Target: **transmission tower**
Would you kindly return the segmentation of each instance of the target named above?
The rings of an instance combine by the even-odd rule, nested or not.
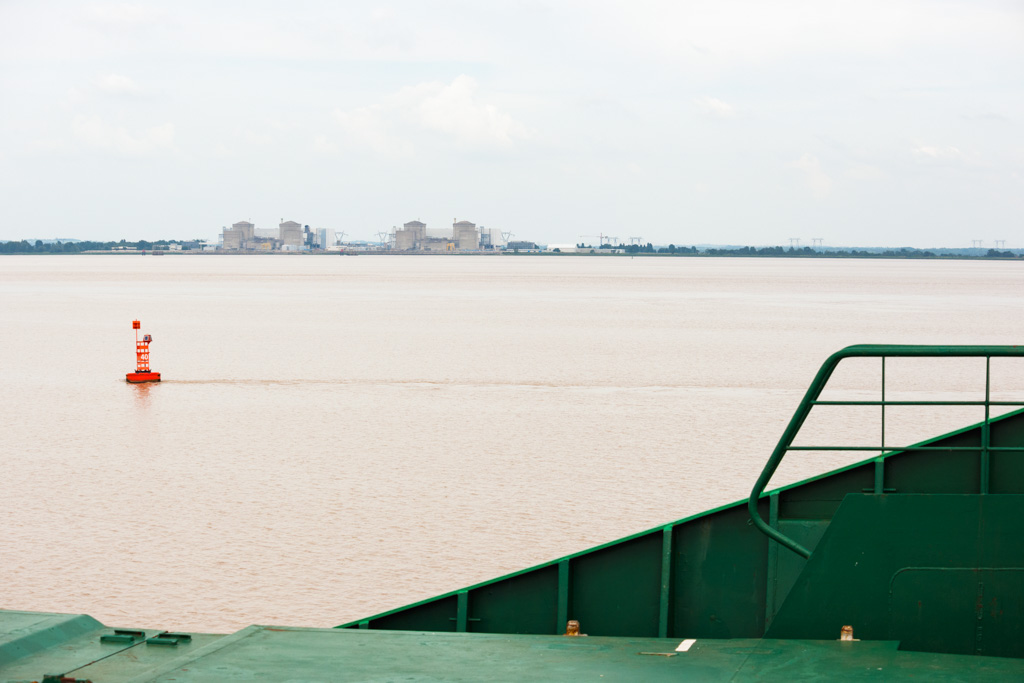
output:
[[[976,239],[972,241],[972,246],[975,248],[981,248],[984,240]]]
[[[995,245],[997,249],[1001,249],[1005,248],[1005,246],[1006,240],[995,240]]]
[[[819,247],[823,245],[823,238],[812,238],[812,246],[817,247]]]
[[[800,238],[796,237],[790,237],[789,240],[791,248],[794,248],[799,246],[800,242]]]
[[[629,237],[629,241],[630,245],[636,244],[638,245],[642,245],[643,243],[642,241],[642,237]]]

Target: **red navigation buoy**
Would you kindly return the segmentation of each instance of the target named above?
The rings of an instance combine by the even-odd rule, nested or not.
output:
[[[136,344],[137,366],[136,371],[131,373],[126,373],[126,381],[130,383],[136,383],[157,382],[161,381],[160,373],[151,371],[149,364],[149,346],[152,341],[152,336],[148,334],[143,335],[141,341],[139,338],[139,332],[141,325],[139,320],[133,320],[133,328],[136,332]]]

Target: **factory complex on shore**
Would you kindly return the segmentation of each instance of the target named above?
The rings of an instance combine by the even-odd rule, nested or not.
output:
[[[360,251],[387,251],[403,253],[429,253],[480,252],[510,249],[537,250],[537,244],[523,242],[511,243],[507,240],[511,235],[496,229],[489,229],[466,220],[455,220],[450,229],[430,230],[426,224],[418,220],[407,222],[402,227],[378,233],[379,243],[346,244],[342,240],[345,235],[326,228],[313,229],[290,220],[281,222],[277,229],[259,229],[250,221],[241,221],[223,229],[219,250],[241,252]]]

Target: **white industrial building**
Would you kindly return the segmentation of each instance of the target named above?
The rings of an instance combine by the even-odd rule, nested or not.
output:
[[[319,249],[326,249],[335,245],[336,239],[335,232],[333,229],[325,228],[318,228],[316,231],[316,242]]]
[[[486,228],[480,225],[480,247],[485,249],[504,248],[506,245],[506,241],[500,229],[492,228]]]

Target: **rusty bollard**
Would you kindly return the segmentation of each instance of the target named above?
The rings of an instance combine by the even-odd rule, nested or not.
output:
[[[562,635],[567,636],[585,636],[588,634],[580,633],[580,625],[579,621],[575,620],[569,620],[567,623],[566,632]]]

